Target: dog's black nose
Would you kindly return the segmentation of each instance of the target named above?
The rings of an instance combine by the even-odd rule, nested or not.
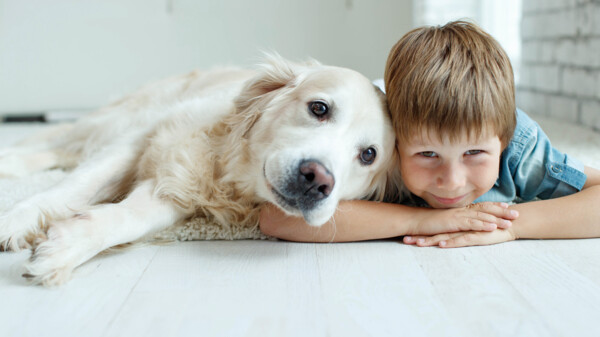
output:
[[[316,160],[305,160],[299,164],[298,184],[297,186],[299,190],[304,196],[317,201],[325,198],[329,196],[334,186],[335,182],[333,175],[329,172],[325,166]]]

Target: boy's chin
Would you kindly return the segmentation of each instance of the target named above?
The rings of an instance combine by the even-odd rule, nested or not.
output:
[[[468,196],[456,202],[450,203],[445,203],[441,202],[435,198],[434,197],[430,198],[427,198],[430,200],[425,200],[432,208],[441,209],[457,208],[469,206],[474,200],[475,199],[469,198]]]
[[[444,209],[459,208],[464,207],[469,205],[469,203],[458,203],[456,204],[449,205],[443,204],[434,205],[431,207],[438,209]]]

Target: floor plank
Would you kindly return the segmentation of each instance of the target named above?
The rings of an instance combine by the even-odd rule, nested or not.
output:
[[[20,277],[20,265],[27,257],[27,253],[3,253],[0,262],[0,294],[3,305],[0,309],[0,325],[19,336],[135,336],[196,336],[200,331],[204,335],[251,336],[396,336],[400,334],[420,336],[570,336],[593,336],[598,329],[594,318],[600,316],[598,276],[577,271],[565,252],[574,249],[563,244],[563,240],[521,241],[492,246],[448,250],[412,247],[386,240],[369,242],[341,244],[304,244],[274,241],[240,241],[188,242],[164,246],[148,246],[97,258],[84,265],[67,286],[55,289],[28,286]],[[585,240],[595,255],[599,252],[600,239]]]
[[[98,257],[87,263],[77,270],[72,281],[67,286],[51,289],[28,285],[24,279],[20,277],[22,264],[29,256],[29,252],[15,253],[2,253],[0,260],[0,295],[2,306],[0,306],[0,327],[11,336],[59,336],[64,337],[101,336],[108,325],[118,312],[156,252],[157,247],[146,247],[119,254]]]
[[[282,335],[319,336],[395,336],[399,328],[388,324],[393,321],[407,333],[417,333],[455,335],[450,321],[441,319],[445,314],[426,278],[412,259],[410,248],[395,242],[359,243],[332,245],[258,241],[238,241],[234,242],[203,242],[181,243],[176,248],[170,247],[161,250],[127,301],[117,320],[111,325],[108,336],[140,332],[147,336],[171,335],[184,336],[195,331],[175,328],[200,324],[206,334],[230,334],[278,336]],[[229,317],[236,317],[236,325],[231,324]],[[431,316],[439,318],[432,322]]]
[[[589,325],[598,319],[600,312],[600,286],[594,281],[572,269],[562,260],[561,253],[559,249],[548,250],[549,241],[531,240],[524,240],[511,243],[511,249],[503,250],[503,254],[492,254],[487,256],[490,261],[517,290],[544,320],[551,330],[553,335],[564,336],[598,336],[599,328]]]
[[[456,249],[422,248],[415,247],[415,257],[426,275],[435,288],[445,307],[450,316],[450,320],[457,326],[463,336],[547,336],[551,335],[548,324],[544,320],[529,303],[494,265],[489,262],[489,255],[504,254],[504,250],[510,250],[512,243],[506,243],[500,246],[472,247]]]
[[[397,336],[399,332],[409,335],[440,335],[451,336],[458,335],[426,275],[414,259],[413,248],[391,240],[318,246],[319,271],[323,288],[323,296],[326,306],[330,331],[328,335],[343,336],[358,332],[366,336]]]

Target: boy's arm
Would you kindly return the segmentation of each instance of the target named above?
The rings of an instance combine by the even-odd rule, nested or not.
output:
[[[600,237],[600,171],[589,167],[585,167],[585,172],[587,179],[581,191],[571,195],[559,198],[514,205],[513,208],[519,210],[521,214],[513,229],[517,238],[535,238],[544,239],[561,238],[565,239],[574,238],[585,238]]]
[[[506,204],[489,202],[469,206],[464,208],[446,209],[432,209],[411,207],[402,205],[359,200],[341,201],[332,220],[320,227],[313,227],[306,224],[302,218],[286,215],[274,205],[266,205],[261,212],[260,221],[260,228],[263,233],[285,240],[305,242],[342,242],[378,239],[395,237],[409,234],[428,235],[440,233],[473,230],[478,231],[482,230],[491,231],[497,228],[507,228],[518,215],[510,212]]]
[[[600,170],[585,166],[586,182],[581,191],[571,195],[559,198],[523,203],[509,207],[519,211],[519,218],[513,221],[513,226],[507,230],[498,230],[487,233],[474,233],[476,232],[442,234],[428,237],[420,236],[410,237],[405,243],[426,246],[438,245],[444,247],[456,247],[493,244],[521,238],[538,239],[567,239],[600,237],[600,208],[598,202],[600,198]]]

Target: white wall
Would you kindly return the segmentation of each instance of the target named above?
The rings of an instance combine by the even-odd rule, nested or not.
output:
[[[324,63],[350,67],[360,71],[371,78],[382,77],[388,50],[412,25],[411,0],[122,0],[0,0],[0,113],[27,112],[68,109],[88,109],[100,106],[150,80],[199,68],[207,68],[217,65],[251,65],[259,61],[260,50],[275,50],[287,58],[298,60],[313,57]]]
[[[521,47],[520,30],[521,12],[522,0],[517,0],[415,0],[413,8],[414,14],[414,18],[413,22],[415,26],[430,25],[442,25],[450,21],[465,19],[475,22],[491,35],[500,43],[507,53],[511,61],[515,75],[515,80],[519,82],[519,71],[521,59]]]
[[[523,52],[522,79],[517,90],[517,101],[520,106],[534,113],[584,125],[600,131],[600,1],[594,0],[560,1],[529,0],[524,2],[522,29]]]

